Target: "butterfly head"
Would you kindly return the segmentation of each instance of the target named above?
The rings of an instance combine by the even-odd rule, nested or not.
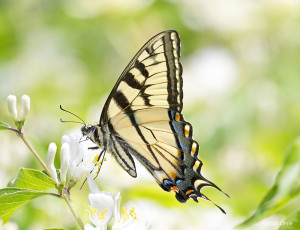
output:
[[[95,138],[93,138],[95,134],[95,130],[98,128],[94,125],[84,125],[83,127],[82,125],[81,131],[83,136],[85,136],[89,139],[93,140]]]

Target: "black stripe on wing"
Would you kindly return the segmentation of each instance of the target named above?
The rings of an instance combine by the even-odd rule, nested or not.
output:
[[[124,170],[128,172],[128,174],[132,176],[132,177],[136,177],[137,176],[135,164],[133,159],[131,155],[130,149],[127,142],[122,142],[122,140],[118,140],[118,138],[113,136],[111,136],[111,144],[110,151],[113,155],[119,164],[120,165],[121,165]]]

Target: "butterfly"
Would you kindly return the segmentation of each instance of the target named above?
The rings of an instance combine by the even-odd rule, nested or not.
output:
[[[219,187],[201,175],[202,161],[198,158],[199,144],[192,138],[193,130],[191,124],[184,119],[181,113],[183,106],[183,91],[182,66],[180,62],[180,39],[177,31],[172,30],[159,33],[149,40],[138,52],[123,71],[107,99],[98,124],[90,125],[84,125],[81,129],[82,134],[96,144],[96,148],[102,148],[98,160],[107,152],[111,153],[123,169],[132,177],[137,177],[135,162],[133,156],[146,167],[164,191],[173,191],[178,201],[185,202],[190,198],[197,202],[199,197],[213,202],[200,191],[203,187],[210,186],[222,191]],[[222,208],[215,204],[221,211],[225,212]]]

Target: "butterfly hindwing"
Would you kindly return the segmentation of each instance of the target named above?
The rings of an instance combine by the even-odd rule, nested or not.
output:
[[[221,191],[216,185],[203,177],[201,173],[202,162],[197,158],[199,148],[198,144],[192,137],[193,133],[192,126],[184,120],[183,116],[179,112],[163,108],[147,108],[149,109],[137,110],[129,114],[123,113],[114,117],[109,120],[109,125],[113,128],[112,132],[122,143],[126,144],[129,150],[150,172],[162,188],[167,191],[174,191],[177,199],[181,202],[185,202],[188,198],[193,198],[196,202],[198,197],[209,200],[205,195],[201,193],[201,189],[206,186],[211,186],[216,188]]]

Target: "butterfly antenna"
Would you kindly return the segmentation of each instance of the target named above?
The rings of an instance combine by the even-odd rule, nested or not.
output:
[[[68,113],[76,117],[82,121],[83,122],[69,121],[64,121],[61,119],[60,118],[61,122],[69,122],[78,123],[86,125],[85,121],[77,115],[67,110],[63,109],[61,105],[60,104],[60,109],[63,111]]]
[[[77,123],[85,125],[86,124],[82,122],[72,121],[66,121],[61,119],[59,120],[63,123]]]

